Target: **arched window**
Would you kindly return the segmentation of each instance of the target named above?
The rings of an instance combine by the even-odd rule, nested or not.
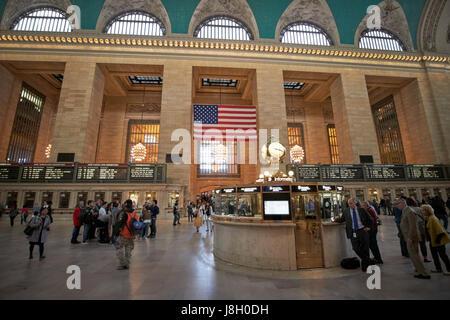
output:
[[[165,27],[162,22],[152,15],[146,12],[142,11],[129,11],[119,15],[112,19],[106,26],[104,32],[108,34],[120,34],[150,36],[164,36],[166,32]]]
[[[328,34],[321,28],[311,23],[307,22],[295,22],[283,28],[280,34],[280,41],[283,43],[295,44],[308,45],[331,46],[334,44]]]
[[[359,48],[366,49],[382,50],[395,51],[406,51],[406,49],[402,42],[393,34],[386,30],[366,30],[363,31],[359,40]]]
[[[28,11],[17,18],[11,27],[12,30],[23,31],[33,31],[56,32],[71,32],[72,28],[70,23],[68,20],[68,14],[56,8],[52,7],[46,7],[42,8],[38,8]]]
[[[196,29],[194,33],[194,37],[203,38],[215,39],[234,40],[253,40],[253,36],[251,32],[245,24],[233,18],[224,16],[215,16],[217,17],[210,18],[202,22]]]

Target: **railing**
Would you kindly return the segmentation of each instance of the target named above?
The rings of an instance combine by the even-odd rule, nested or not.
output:
[[[29,163],[23,164],[0,164],[0,183],[148,183],[165,183],[167,169],[165,164],[96,164],[74,163],[40,164],[33,164]]]
[[[385,181],[450,181],[450,165],[376,165],[362,164],[360,165],[288,165],[288,171],[293,171],[295,179],[299,182],[361,182],[368,181],[368,182]]]

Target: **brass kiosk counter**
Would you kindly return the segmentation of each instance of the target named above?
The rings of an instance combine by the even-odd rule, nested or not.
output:
[[[338,266],[344,257],[352,256],[351,246],[345,235],[345,225],[335,223],[328,219],[322,219],[323,212],[323,203],[331,198],[336,199],[337,190],[329,197],[333,190],[326,188],[326,196],[320,193],[321,186],[314,184],[305,184],[272,182],[260,185],[236,186],[212,189],[215,213],[212,217],[214,224],[214,255],[223,261],[254,268],[276,270],[290,270],[331,267]],[[339,212],[339,204],[333,206],[337,211],[331,213],[330,219]]]

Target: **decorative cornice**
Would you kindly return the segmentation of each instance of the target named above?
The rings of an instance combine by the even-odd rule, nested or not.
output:
[[[61,45],[103,46],[118,47],[136,47],[159,48],[176,48],[231,51],[240,51],[296,55],[310,56],[335,57],[343,57],[357,59],[362,59],[403,62],[419,62],[423,61],[427,62],[450,63],[450,56],[433,54],[427,55],[421,55],[417,53],[368,50],[352,48],[300,46],[281,44],[280,45],[237,41],[196,39],[195,40],[164,38],[152,38],[148,37],[144,38],[120,36],[84,35],[55,34],[7,31],[8,32],[0,32],[0,49],[3,43],[25,43],[30,44],[35,43]]]

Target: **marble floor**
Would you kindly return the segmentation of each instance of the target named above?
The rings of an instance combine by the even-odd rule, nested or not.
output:
[[[369,290],[366,285],[369,275],[357,270],[344,270],[340,268],[307,270],[286,272],[256,270],[230,264],[216,259],[212,250],[213,235],[202,228],[200,233],[196,233],[193,226],[183,219],[181,225],[174,227],[170,221],[158,220],[158,234],[156,239],[136,241],[130,270],[116,271],[117,261],[114,248],[110,245],[93,242],[86,245],[73,245],[69,243],[72,227],[70,217],[56,217],[49,233],[46,248],[46,260],[28,260],[28,244],[18,218],[15,226],[11,229],[7,215],[0,218],[0,299],[182,299],[194,300],[217,299],[421,299],[450,299],[450,277],[434,273],[431,280],[422,280],[413,278],[414,271],[409,259],[401,257],[393,217],[383,216],[383,224],[379,233],[379,243],[385,264],[381,268],[381,290]],[[66,270],[69,265],[78,265],[81,269],[81,290],[69,290],[66,285],[67,277]],[[434,268],[433,263],[426,263],[427,270]]]

